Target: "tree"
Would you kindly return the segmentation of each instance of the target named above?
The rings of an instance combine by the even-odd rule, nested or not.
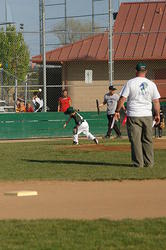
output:
[[[9,27],[8,25],[5,32],[4,29],[1,29],[0,34],[0,62],[2,65],[5,74],[4,78],[3,85],[12,85],[14,77],[10,76],[15,76],[18,80],[18,84],[25,80],[28,70],[30,55],[28,48],[24,40],[24,38],[21,32],[16,33],[16,29],[15,26],[13,26],[9,25]]]
[[[65,36],[65,25],[63,21],[59,22],[55,27],[54,30],[55,34],[58,38],[61,44],[65,44],[65,42],[68,43],[72,43],[91,35],[92,28],[92,24],[91,21],[82,21],[76,20],[73,18],[67,20],[67,28],[66,39]],[[95,24],[95,26],[94,29],[96,26]]]

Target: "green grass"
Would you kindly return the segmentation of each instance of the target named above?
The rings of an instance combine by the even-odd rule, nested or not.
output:
[[[130,152],[97,151],[82,150],[74,146],[70,146],[72,140],[56,140],[58,141],[42,142],[32,142],[8,143],[0,144],[0,180],[25,180],[29,179],[54,180],[52,179],[61,180],[109,180],[138,179],[162,179],[166,178],[166,157],[165,150],[155,150],[155,167],[151,169],[149,168],[140,169],[131,167],[130,162]],[[119,144],[129,144],[127,140],[120,141],[110,141],[100,142],[107,146]],[[81,144],[90,143],[87,141],[82,141]]]
[[[73,250],[144,250],[166,250],[166,219],[149,219],[138,221],[134,220],[112,221],[103,220],[89,221],[52,220],[22,221],[0,221],[0,250]]]

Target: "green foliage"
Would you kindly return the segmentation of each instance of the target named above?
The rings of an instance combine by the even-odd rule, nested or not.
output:
[[[14,76],[18,79],[18,83],[25,80],[26,75],[27,75],[30,56],[28,48],[24,40],[24,38],[21,32],[16,32],[16,30],[15,26],[8,25],[6,31],[2,30],[1,28],[0,35],[0,63],[2,63],[5,74],[4,75],[5,79],[4,80],[4,85],[13,85],[13,79],[10,75]]]

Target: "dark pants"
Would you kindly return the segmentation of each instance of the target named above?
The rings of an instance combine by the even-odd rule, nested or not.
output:
[[[112,115],[107,115],[108,121],[108,127],[107,136],[110,136],[113,128],[119,138],[121,135],[121,133],[117,125],[117,124],[116,120],[113,127],[111,130],[112,121],[113,123],[114,114]]]
[[[158,137],[162,137],[162,128],[160,127],[160,123],[158,126],[155,126],[155,137],[157,138]]]
[[[154,162],[153,150],[152,133],[152,117],[128,117],[127,123],[128,133],[129,138],[131,145],[131,151],[132,161],[134,165],[139,167],[148,166],[153,166]]]

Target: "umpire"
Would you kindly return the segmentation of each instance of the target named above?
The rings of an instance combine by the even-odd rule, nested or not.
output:
[[[117,125],[117,123],[116,121],[113,125],[115,112],[117,105],[117,103],[119,99],[119,95],[114,92],[117,90],[114,86],[109,86],[109,92],[106,94],[105,94],[103,103],[99,105],[101,107],[107,104],[107,110],[108,126],[108,130],[106,136],[105,134],[105,138],[110,138],[110,137],[112,130],[113,129],[114,129],[117,135],[117,138],[119,138],[121,137],[121,133]]]
[[[160,95],[155,84],[151,81],[146,78],[147,69],[146,64],[140,62],[136,66],[136,77],[128,81],[122,89],[120,98],[118,102],[117,108],[115,112],[115,118],[119,120],[120,116],[119,113],[121,108],[126,100],[127,98],[127,115],[128,117],[127,122],[128,134],[131,145],[131,154],[132,158],[133,166],[138,167],[152,167],[154,164],[154,158],[152,136],[152,103],[153,101],[155,114],[154,119],[157,125],[160,121],[160,105],[159,101]]]

